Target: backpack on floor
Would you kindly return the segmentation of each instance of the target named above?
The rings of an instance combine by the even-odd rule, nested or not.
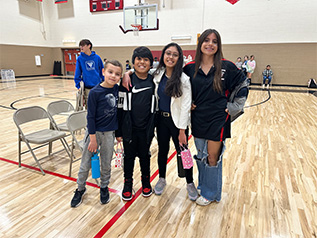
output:
[[[311,78],[308,82],[308,88],[317,88],[317,84],[315,79]]]

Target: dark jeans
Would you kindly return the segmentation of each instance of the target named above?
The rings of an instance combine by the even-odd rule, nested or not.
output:
[[[158,119],[157,134],[158,144],[159,148],[158,157],[159,177],[165,178],[166,176],[166,171],[168,155],[169,150],[170,146],[170,138],[172,137],[177,153],[178,154],[180,154],[180,149],[178,137],[179,135],[179,130],[175,125],[171,117],[172,116],[166,117],[164,117],[164,116],[160,114]],[[193,181],[193,168],[189,169],[185,169],[185,175],[187,183],[192,183]],[[188,140],[188,129],[186,129],[185,133]]]
[[[146,142],[146,131],[144,130],[137,130],[133,129],[132,132],[132,140],[130,143],[123,140],[124,152],[124,177],[127,179],[131,179],[133,178],[133,174],[135,157],[139,157],[141,171],[141,175],[145,177],[146,176],[150,176],[150,156],[151,158],[150,150],[150,146],[151,145]]]

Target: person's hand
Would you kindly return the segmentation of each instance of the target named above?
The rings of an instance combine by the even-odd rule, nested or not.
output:
[[[128,72],[124,73],[122,80],[122,84],[129,92],[129,86],[132,87],[130,75],[133,73],[129,70],[130,71],[126,71]]]
[[[98,148],[96,141],[94,142],[91,141],[88,146],[88,150],[91,152],[96,153],[97,151],[97,146]]]
[[[196,106],[196,105],[192,103],[191,106],[191,110],[195,110]]]
[[[179,134],[179,138],[178,136],[180,146],[187,145],[187,138],[185,134],[185,130],[184,129],[180,129]]]
[[[90,142],[88,146],[88,151],[93,152],[91,153],[96,153],[97,151],[98,146],[97,143],[95,134],[89,135],[90,137]]]
[[[228,113],[230,115],[229,111],[226,107],[225,112]]]
[[[122,137],[116,137],[117,142],[120,143],[122,141]]]

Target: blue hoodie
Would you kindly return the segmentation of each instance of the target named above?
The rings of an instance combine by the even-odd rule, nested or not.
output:
[[[104,67],[103,63],[100,57],[94,52],[96,51],[92,51],[90,56],[86,55],[85,53],[81,52],[80,56],[77,59],[75,75],[74,77],[76,88],[80,89],[80,81],[84,80],[83,81],[86,88],[91,88],[97,85],[103,81],[104,77],[102,73],[102,70]]]

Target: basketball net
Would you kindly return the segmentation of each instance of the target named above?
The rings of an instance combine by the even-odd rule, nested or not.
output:
[[[133,32],[134,36],[138,36],[139,35],[139,31],[142,30],[142,26],[139,24],[131,24],[131,25],[133,28]]]

